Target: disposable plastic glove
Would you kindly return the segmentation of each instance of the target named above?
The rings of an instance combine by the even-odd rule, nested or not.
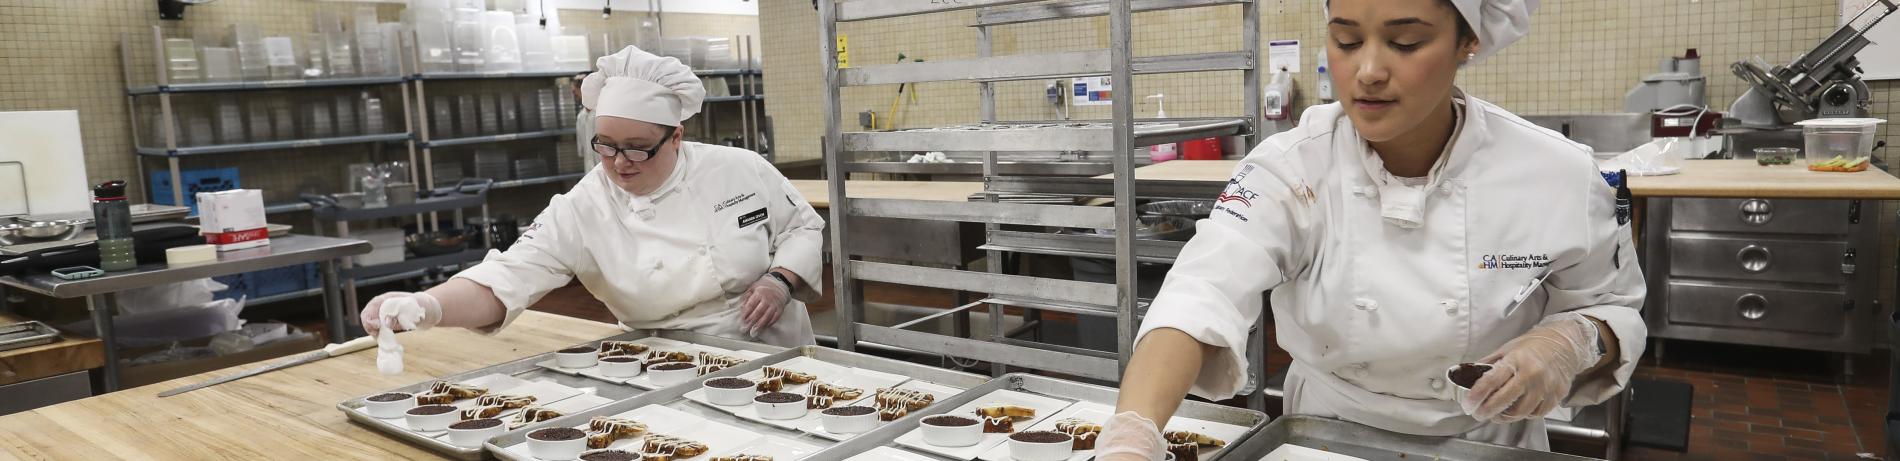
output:
[[[777,322],[790,298],[790,287],[768,273],[753,283],[745,292],[741,308],[740,320],[748,335],[754,336]]]
[[[1564,313],[1549,317],[1522,335],[1508,342],[1497,351],[1480,360],[1495,366],[1475,383],[1462,404],[1468,414],[1481,421],[1496,423],[1510,423],[1531,418],[1543,417],[1567,397],[1576,378],[1603,358],[1597,347],[1600,332],[1595,321],[1578,313]]]
[[[440,302],[433,296],[426,293],[388,292],[371,299],[360,314],[361,325],[369,335],[377,335],[384,326],[383,319],[387,310],[403,318],[408,318],[408,322],[390,322],[398,327],[397,331],[421,330],[435,327],[442,320],[442,308]],[[404,306],[415,306],[415,310],[405,307],[393,310],[387,307],[389,300],[408,298],[414,303],[404,303]]]
[[[402,355],[404,350],[395,336],[395,332],[428,329],[440,322],[442,311],[439,301],[431,295],[424,293],[387,293],[371,300],[363,312],[363,325],[365,330],[376,336],[378,345],[377,365],[379,372],[390,375],[399,374],[403,371]]]
[[[1156,424],[1151,420],[1131,411],[1125,411],[1112,416],[1105,424],[1097,444],[1095,460],[1100,461],[1158,461],[1164,459],[1167,444]]]

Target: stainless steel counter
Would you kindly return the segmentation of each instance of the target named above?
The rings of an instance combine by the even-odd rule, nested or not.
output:
[[[20,277],[8,276],[0,277],[0,284],[9,289],[59,298],[85,297],[97,332],[105,347],[104,384],[107,393],[118,389],[118,368],[115,337],[111,320],[113,307],[117,304],[116,293],[127,290],[212,277],[315,262],[322,266],[326,311],[331,341],[342,341],[344,326],[342,300],[336,296],[336,261],[341,258],[368,253],[371,249],[369,243],[361,240],[297,235],[271,238],[271,246],[219,253],[217,261],[199,265],[176,267],[159,264],[144,264],[131,271],[111,272],[99,277],[73,281],[63,280],[45,273]]]

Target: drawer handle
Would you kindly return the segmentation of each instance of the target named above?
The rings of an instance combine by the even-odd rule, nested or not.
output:
[[[1743,270],[1752,273],[1758,273],[1766,271],[1771,265],[1772,254],[1767,248],[1757,245],[1749,245],[1738,251],[1736,257]]]
[[[1773,207],[1771,203],[1762,199],[1749,199],[1742,202],[1739,207],[1742,222],[1752,225],[1764,225],[1773,219]]]
[[[1760,294],[1749,293],[1738,298],[1735,302],[1735,307],[1738,313],[1744,318],[1750,320],[1759,320],[1765,317],[1768,306],[1766,298]]]

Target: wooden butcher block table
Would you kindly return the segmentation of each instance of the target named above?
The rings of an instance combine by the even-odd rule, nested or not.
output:
[[[615,325],[529,311],[495,337],[458,328],[445,328],[399,335],[406,349],[404,374],[391,376],[379,374],[375,366],[376,352],[372,349],[254,376],[166,398],[156,398],[157,392],[255,368],[255,363],[0,417],[0,458],[49,459],[324,459],[436,459],[440,456],[348,421],[335,405],[350,398],[517,359],[620,333]]]

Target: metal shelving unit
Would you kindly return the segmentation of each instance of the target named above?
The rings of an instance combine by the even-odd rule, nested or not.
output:
[[[1143,146],[1220,136],[1252,136],[1260,118],[1259,31],[1257,4],[1247,0],[1100,0],[1012,6],[1034,0],[966,0],[958,2],[921,2],[898,0],[826,0],[818,3],[827,86],[825,156],[830,192],[831,259],[835,273],[840,347],[849,350],[863,342],[991,362],[998,376],[1015,366],[1107,381],[1118,381],[1133,347],[1134,334],[1148,303],[1138,297],[1137,265],[1141,262],[1171,263],[1182,243],[1137,238],[1136,198],[1177,197],[1209,199],[1220,191],[1140,181],[1138,196],[1134,152]],[[1137,121],[1132,98],[1114,98],[1111,120],[1076,122],[998,122],[993,82],[1098,75],[1112,75],[1119,95],[1133,95],[1134,75],[1238,70],[1243,75],[1244,117]],[[836,63],[838,23],[942,12],[977,8],[978,57],[973,59],[839,68]],[[974,81],[982,99],[983,124],[884,132],[844,132],[840,114],[842,87],[943,81]],[[861,259],[861,248],[845,236],[856,217],[982,223],[985,228],[982,248],[990,263],[987,272],[927,267]],[[913,173],[943,168],[938,165],[858,161],[850,153],[934,150],[985,151],[981,171],[987,184],[981,201],[959,202],[848,198],[845,180],[849,172]],[[1243,17],[1240,51],[1137,58],[1131,51],[1132,12],[1239,4]],[[987,308],[991,329],[987,336],[950,336],[904,329],[923,320],[890,327],[862,322],[864,280],[985,294],[983,299],[925,319],[954,315],[958,331],[966,331],[971,310]],[[990,35],[992,26],[1105,15],[1109,17],[1109,49],[1089,51],[992,56]],[[1005,307],[1020,309],[1025,325],[1036,325],[1043,310],[1116,319],[1116,352],[1107,352],[1020,339],[1004,325]],[[1034,151],[1097,151],[1112,157],[1114,179],[1011,177],[1000,167],[1008,157]],[[1009,275],[1001,263],[1006,253],[1093,257],[1115,260],[1115,284]],[[1114,198],[1114,207],[1003,201],[1003,194]],[[1025,232],[1005,225],[1115,230],[1114,236]],[[1265,369],[1255,366],[1248,394],[1253,407],[1264,407]],[[1265,342],[1260,324],[1247,345],[1249,356],[1264,362]]]
[[[165,158],[172,182],[172,203],[181,205],[186,203],[179,157],[201,155],[403,141],[409,140],[411,131],[407,126],[400,132],[304,139],[198,146],[180,146],[179,122],[174,107],[173,96],[179,94],[213,94],[267,90],[364,88],[401,83],[406,79],[400,75],[334,78],[324,79],[182,83],[172,83],[167,66],[167,51],[164,45],[164,35],[160,26],[151,26],[151,32],[155,85],[133,86],[132,43],[128,35],[121,35],[120,51],[128,110],[132,122],[135,145],[139,138],[139,97],[154,97],[158,99],[162,146],[136,147],[135,152],[140,156]],[[403,120],[409,120],[410,105],[405,90],[401,115]],[[140,179],[144,179],[145,162],[139,162]],[[276,211],[297,211],[279,207]],[[410,164],[414,165],[414,157],[411,151]]]
[[[326,223],[335,227],[337,237],[349,238],[351,221],[369,221],[410,216],[433,216],[440,212],[452,212],[456,223],[465,222],[463,218],[464,209],[479,207],[483,222],[488,222],[489,212],[486,195],[496,182],[490,180],[466,179],[448,191],[431,190],[426,197],[419,197],[412,203],[372,208],[347,209],[335,207],[333,203],[313,206],[313,232],[321,236],[324,232]],[[358,266],[352,261],[344,261],[339,271],[345,306],[359,306],[356,290],[359,280],[408,274],[423,275],[430,269],[451,266],[459,268],[469,263],[481,260],[486,252],[487,229],[467,236],[483,244],[480,248],[471,243],[470,248],[447,254],[406,259],[398,262],[368,266]],[[417,221],[417,229],[421,230],[425,223]]]
[[[435,179],[433,158],[435,149],[521,140],[546,139],[555,141],[548,157],[550,171],[557,170],[560,164],[558,157],[560,140],[577,133],[575,127],[545,127],[540,131],[509,133],[469,137],[436,139],[431,129],[431,110],[418,110],[412,122],[419,125],[412,128],[412,150],[420,149],[422,164],[411,171],[421,171],[421,177],[417,178],[418,190],[438,190]],[[432,81],[515,79],[550,79],[568,78],[577,74],[579,70],[549,70],[544,71],[494,72],[419,72],[412,74],[403,89],[406,98],[413,89],[413,101],[405,99],[405,108],[412,103],[418,108],[425,107],[428,102],[426,83]],[[560,182],[548,178],[570,178],[565,173],[541,177],[498,182],[492,187],[513,187]],[[422,69],[421,57],[411,49],[404,60],[411,69]],[[556,121],[563,124],[572,119],[571,112],[557,111]],[[565,87],[556,91],[567,91]],[[572,175],[575,180],[580,175]]]
[[[721,96],[711,96],[704,99],[702,112],[708,113],[701,119],[704,123],[702,133],[705,142],[718,144],[720,140],[714,139],[718,131],[711,113],[732,103],[738,103],[738,109],[741,113],[741,142],[740,147],[757,152],[763,147],[769,148],[772,144],[767,138],[763,123],[764,115],[763,108],[758,106],[766,99],[759,91],[762,70],[752,67],[753,45],[752,37],[747,35],[733,37],[733,43],[739,46],[738,53],[744,67],[736,69],[695,70],[695,75],[701,78],[736,78],[740,94]],[[759,152],[770,160],[774,157],[769,152]]]

